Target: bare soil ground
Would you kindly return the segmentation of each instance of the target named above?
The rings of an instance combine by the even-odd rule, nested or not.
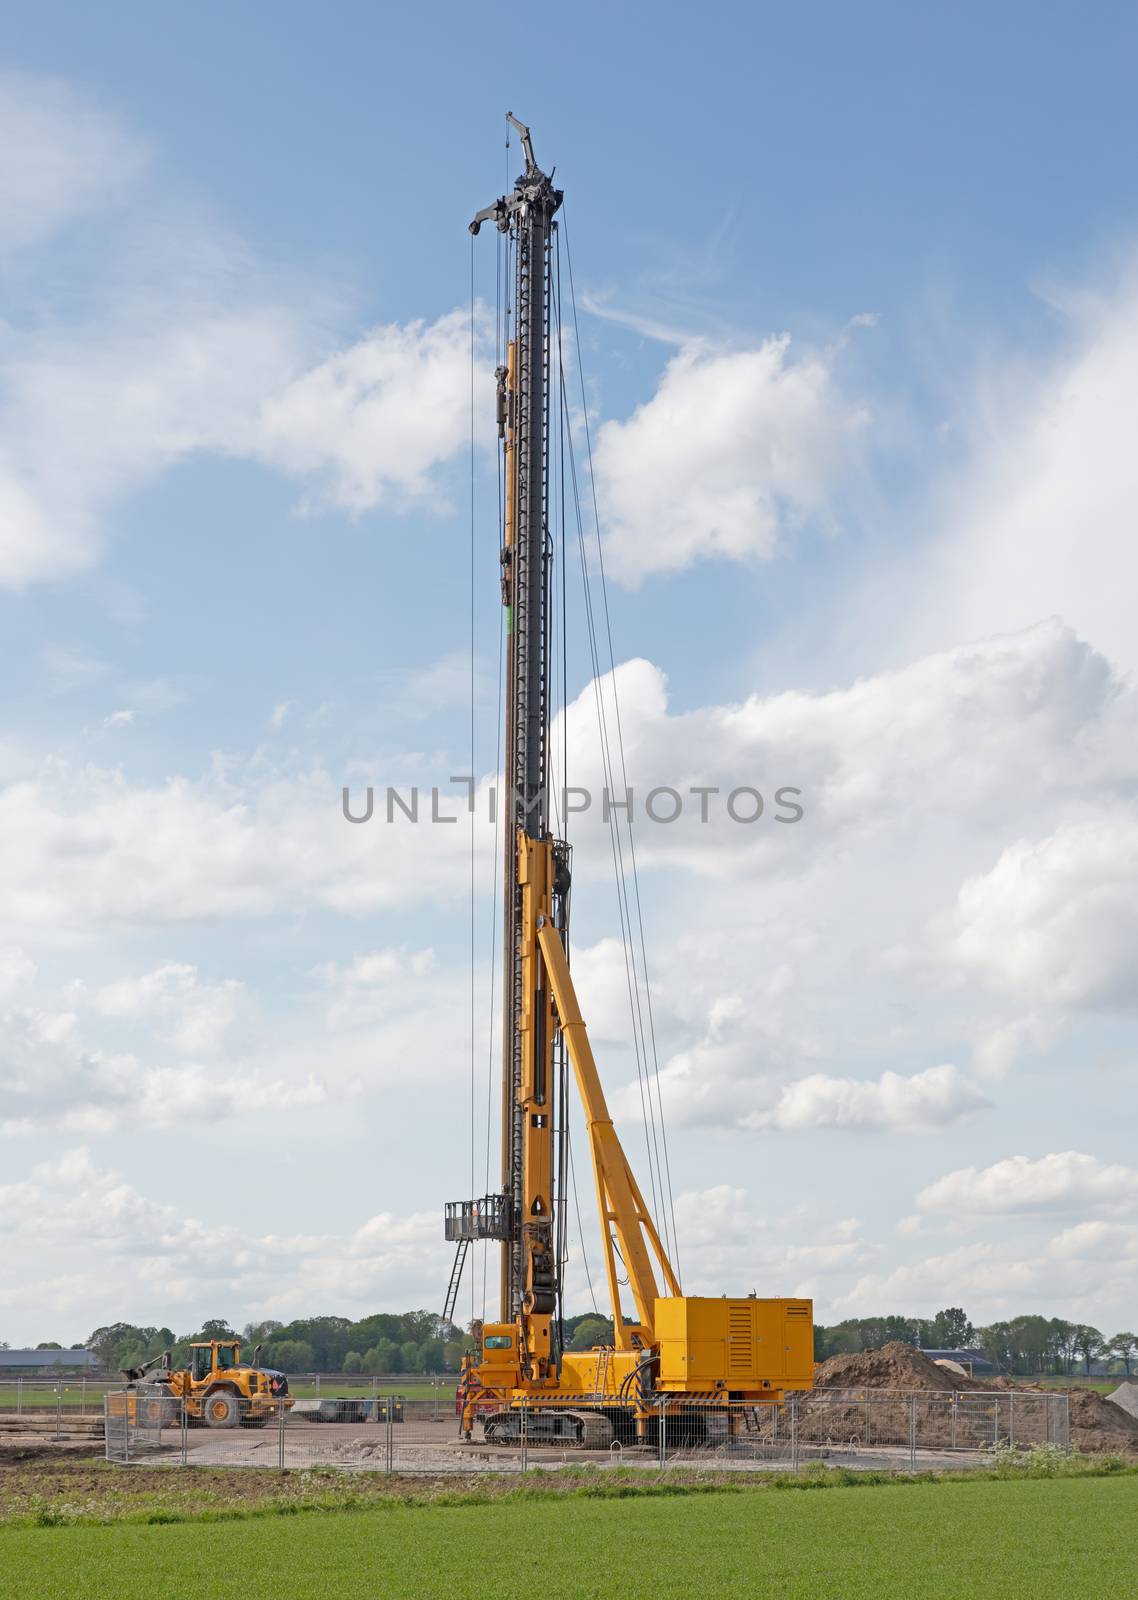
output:
[[[911,1347],[896,1341],[875,1351],[832,1357],[815,1370],[815,1390],[890,1390],[947,1395],[957,1390],[996,1395],[1013,1391],[1044,1396],[1058,1392],[1052,1382],[1045,1386],[1007,1377],[963,1380]],[[1070,1398],[1070,1443],[1078,1452],[1138,1455],[1138,1420],[1114,1405],[1096,1389],[1073,1384],[1066,1390]],[[846,1421],[852,1430],[865,1412],[852,1403],[844,1419],[831,1404],[824,1408],[807,1393],[799,1397],[805,1407],[804,1438],[826,1423],[832,1427]],[[1031,1436],[1044,1419],[1042,1398],[1037,1418],[1028,1403],[1021,1406],[1021,1443],[1044,1442]],[[931,1407],[922,1442],[939,1441],[948,1423]]]
[[[141,1512],[160,1522],[164,1513],[179,1517],[235,1507],[247,1509],[265,1503],[294,1503],[297,1509],[339,1498],[353,1505],[383,1500],[431,1499],[456,1490],[454,1477],[359,1475],[346,1477],[332,1470],[250,1472],[247,1468],[200,1468],[190,1472],[172,1472],[168,1467],[140,1465],[120,1466],[100,1460],[84,1462],[55,1456],[0,1464],[0,1523],[30,1517],[74,1521],[85,1515],[124,1517]],[[476,1480],[480,1497],[495,1498],[514,1489],[517,1479],[487,1475]]]

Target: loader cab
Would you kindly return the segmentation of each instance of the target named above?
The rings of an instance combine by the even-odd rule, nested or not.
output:
[[[196,1383],[206,1382],[216,1371],[230,1370],[240,1365],[240,1348],[237,1343],[212,1341],[208,1343],[192,1344],[191,1349],[191,1379]]]

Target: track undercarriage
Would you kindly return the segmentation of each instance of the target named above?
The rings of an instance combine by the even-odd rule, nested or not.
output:
[[[650,1404],[637,1408],[629,1406],[581,1409],[532,1407],[503,1409],[483,1417],[484,1442],[505,1447],[522,1444],[523,1419],[527,1446],[567,1446],[590,1450],[607,1450],[616,1442],[622,1445],[659,1443],[662,1425],[671,1447],[703,1449],[728,1446],[732,1435],[732,1417],[726,1407],[711,1405],[690,1405],[670,1406]],[[735,1425],[743,1419],[739,1412]]]
[[[545,1409],[527,1408],[498,1411],[484,1419],[484,1436],[487,1443],[502,1445],[519,1445],[522,1441],[524,1424],[526,1444],[531,1445],[567,1445],[590,1450],[607,1450],[617,1435],[613,1421],[605,1412],[598,1410]]]

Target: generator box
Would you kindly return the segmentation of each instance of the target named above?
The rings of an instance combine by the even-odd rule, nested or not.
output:
[[[697,1393],[712,1391],[759,1393],[770,1390],[809,1389],[813,1381],[813,1301],[801,1299],[683,1297],[660,1297],[655,1304],[655,1331],[660,1351],[659,1389],[667,1391]]]

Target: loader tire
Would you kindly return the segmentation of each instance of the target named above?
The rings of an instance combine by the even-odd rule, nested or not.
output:
[[[175,1425],[178,1420],[178,1407],[174,1400],[166,1396],[145,1398],[138,1403],[138,1421],[140,1426],[159,1429]]]
[[[240,1420],[240,1402],[236,1395],[226,1390],[218,1390],[208,1395],[203,1402],[203,1415],[207,1425],[213,1428],[236,1428]]]

